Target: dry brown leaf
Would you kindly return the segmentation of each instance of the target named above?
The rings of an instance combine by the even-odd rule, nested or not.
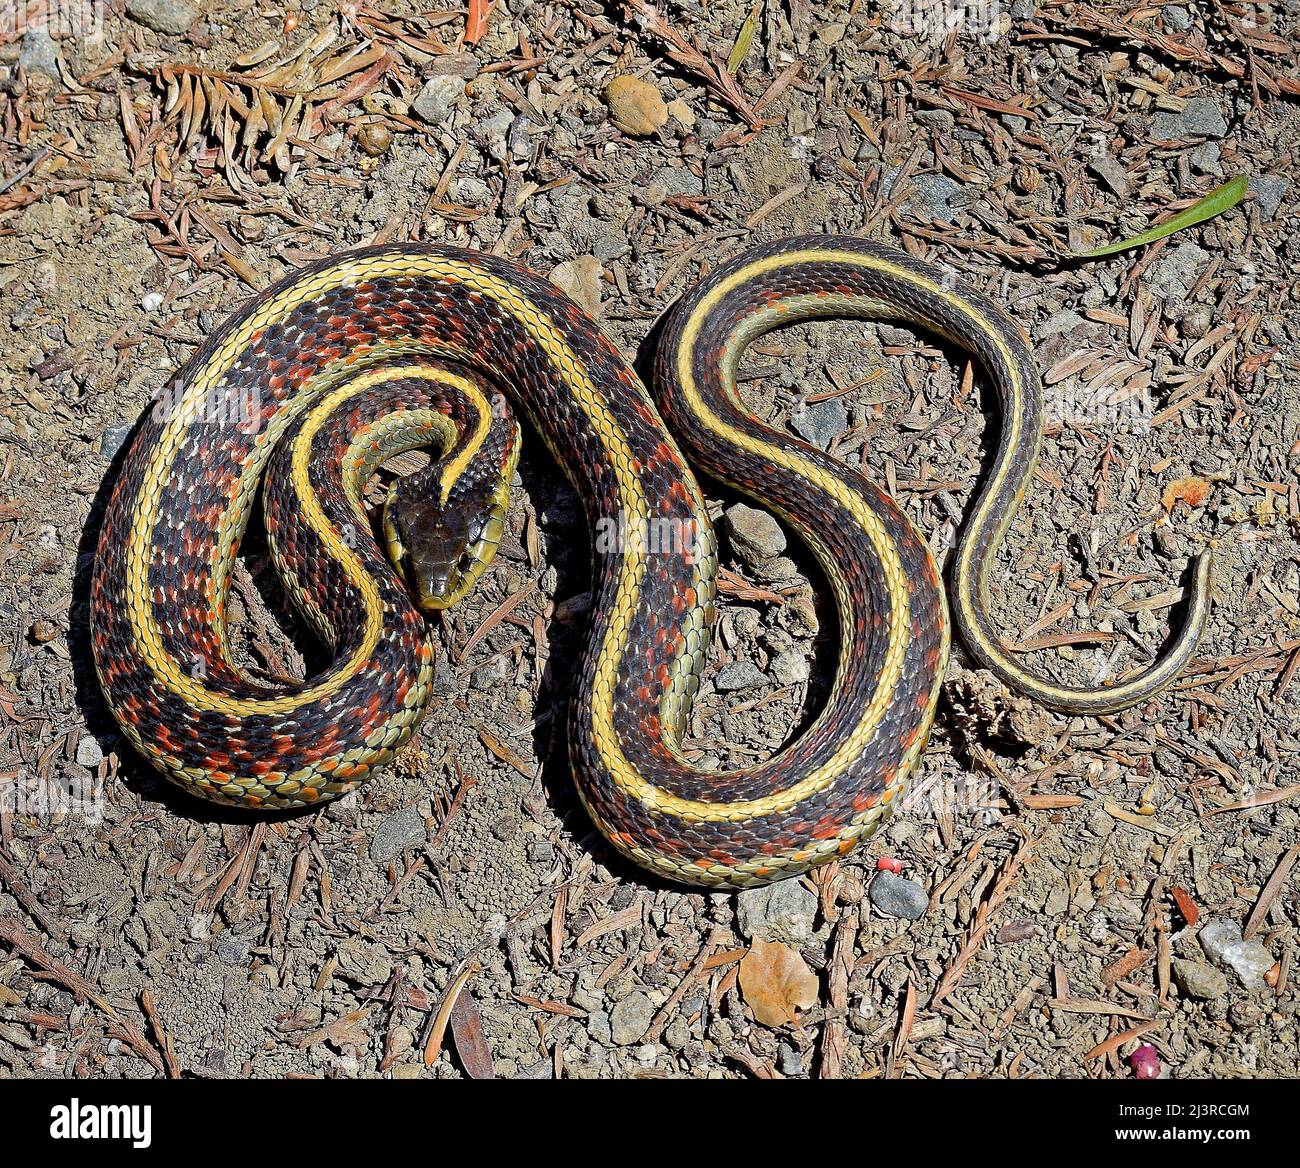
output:
[[[759,1023],[774,1027],[798,1022],[797,1011],[811,1008],[818,1000],[818,980],[798,951],[782,943],[756,940],[739,965],[741,994]]]

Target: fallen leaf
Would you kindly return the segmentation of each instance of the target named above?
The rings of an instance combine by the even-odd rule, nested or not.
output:
[[[774,1027],[798,1022],[797,1010],[810,1009],[818,1000],[818,980],[797,950],[782,943],[756,940],[739,965],[741,994],[759,1023]]]
[[[1169,891],[1177,906],[1178,910],[1188,927],[1195,927],[1199,917],[1199,910],[1189,894],[1179,886],[1170,886]]]

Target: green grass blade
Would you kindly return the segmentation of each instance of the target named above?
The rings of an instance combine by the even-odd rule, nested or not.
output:
[[[1166,221],[1134,237],[1088,250],[1070,252],[1071,258],[1086,259],[1102,257],[1157,241],[1185,228],[1204,222],[1237,205],[1247,193],[1248,179],[1243,175],[1232,179],[1216,188],[1192,205]]]
[[[742,25],[726,63],[726,68],[729,73],[735,74],[748,55],[751,47],[757,24],[757,18],[762,2],[756,3],[748,16]]]

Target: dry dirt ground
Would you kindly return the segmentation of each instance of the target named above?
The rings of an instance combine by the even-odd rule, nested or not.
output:
[[[1296,978],[1300,641],[1300,323],[1295,314],[1300,3],[964,6],[946,35],[943,6],[720,0],[632,12],[593,0],[498,1],[481,30],[463,9],[287,3],[113,0],[90,27],[0,33],[0,1076],[870,1076],[1127,1077],[1139,1041],[1171,1076],[1292,1076],[1300,1060]],[[307,259],[373,240],[444,239],[518,258],[581,297],[627,354],[637,355],[657,318],[698,275],[750,242],[821,229],[857,233],[933,258],[1008,306],[1033,337],[1054,414],[1032,499],[1011,534],[992,602],[1007,635],[1043,673],[1083,685],[1119,675],[1157,653],[1177,619],[1190,556],[1217,540],[1214,613],[1198,659],[1171,693],[1102,720],[1053,716],[1009,696],[955,653],[933,740],[903,814],[849,860],[769,892],[705,895],[656,884],[612,855],[582,815],[563,759],[566,688],[587,616],[587,534],[557,469],[530,440],[502,554],[475,595],[441,623],[437,695],[416,745],[364,790],[314,814],[266,818],[212,809],[171,790],[127,750],[101,701],[87,653],[87,580],[106,483],[128,430],[196,343],[244,298]],[[945,559],[995,434],[996,405],[962,354],[900,328],[838,322],[773,333],[746,357],[742,391],[753,409],[883,480]],[[740,765],[772,754],[816,709],[835,667],[835,625],[807,556],[711,485],[728,570],[721,621],[687,745],[705,765]],[[249,668],[283,674],[313,660],[252,532],[230,606]],[[1234,175],[1250,176],[1251,196],[1225,215],[1155,245],[1089,263],[1061,263],[1055,253],[1130,235]],[[765,1023],[739,963],[754,940],[772,942],[816,979],[794,1025]],[[621,74],[649,83],[642,136],[613,124],[604,87]],[[875,885],[879,857],[898,859],[906,885]]]

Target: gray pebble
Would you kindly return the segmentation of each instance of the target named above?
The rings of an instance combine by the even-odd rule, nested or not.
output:
[[[185,32],[200,16],[200,8],[187,0],[130,0],[127,6],[129,15],[138,22],[157,32],[176,35]]]
[[[87,734],[80,739],[77,745],[75,756],[77,763],[83,767],[94,768],[101,762],[104,756],[101,746],[94,736]]]
[[[29,26],[22,38],[17,62],[27,73],[42,72],[57,80],[59,76],[57,60],[58,50],[44,22],[36,22]]]
[[[1188,9],[1174,4],[1168,4],[1161,8],[1161,16],[1164,26],[1171,31],[1180,32],[1188,31],[1192,24],[1192,17]]]
[[[782,554],[786,549],[787,543],[785,534],[774,517],[764,511],[750,507],[743,503],[736,503],[725,511],[732,547],[741,559],[751,564],[769,560]]]
[[[795,432],[815,446],[823,450],[828,449],[832,441],[844,433],[848,426],[848,415],[844,405],[838,398],[822,402],[797,404],[790,412],[790,423]]]
[[[763,674],[752,662],[743,660],[727,664],[720,669],[714,679],[715,688],[720,692],[732,692],[766,684],[767,680]]]
[[[780,940],[797,945],[804,943],[812,936],[817,908],[817,897],[797,879],[788,879],[765,886],[741,891],[737,896],[737,925],[742,935],[749,939]]]
[[[99,448],[100,453],[105,459],[112,460],[121,449],[134,428],[134,422],[120,422],[107,427],[101,436]]]
[[[1209,98],[1192,98],[1182,112],[1160,111],[1153,117],[1149,136],[1151,140],[1162,141],[1194,136],[1213,138],[1224,138],[1228,131],[1227,123],[1217,105]]]
[[[601,1009],[590,1013],[587,1019],[587,1032],[591,1039],[601,1045],[609,1045],[612,1040],[611,1022],[610,1015]]]
[[[640,1041],[644,1036],[654,1016],[655,1006],[644,992],[634,991],[618,1001],[611,1012],[609,1018],[612,1042],[619,1046],[631,1045]]]
[[[1248,188],[1255,196],[1255,204],[1262,219],[1271,219],[1277,214],[1282,200],[1289,186],[1289,180],[1283,175],[1253,175],[1248,181]]]
[[[771,664],[771,672],[780,685],[796,685],[807,681],[810,675],[810,663],[802,651],[792,649],[776,655]]]
[[[1173,979],[1183,996],[1201,1000],[1212,1000],[1226,995],[1228,991],[1228,982],[1223,973],[1206,962],[1176,957],[1172,962],[1171,971]]]
[[[424,121],[432,125],[440,125],[447,120],[457,99],[464,94],[465,82],[462,78],[452,75],[438,75],[428,79],[412,103],[412,111]]]
[[[404,849],[421,846],[425,841],[426,833],[423,819],[414,806],[403,808],[389,814],[382,820],[372,836],[369,850],[371,858],[378,863],[386,863],[400,854]]]
[[[878,873],[872,881],[869,892],[870,899],[874,907],[883,915],[908,920],[918,920],[927,912],[930,897],[921,886],[914,881],[883,871]]]

